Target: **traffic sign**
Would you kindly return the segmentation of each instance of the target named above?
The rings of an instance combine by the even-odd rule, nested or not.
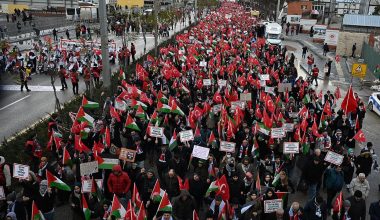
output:
[[[367,68],[367,64],[359,63],[354,63],[352,66],[352,76],[356,77],[363,78],[365,77]]]

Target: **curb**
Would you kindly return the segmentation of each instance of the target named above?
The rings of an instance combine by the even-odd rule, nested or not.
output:
[[[310,51],[314,53],[314,55],[318,56],[319,58],[324,60],[325,59],[327,58],[325,57],[324,56],[319,54],[315,49],[309,47],[309,45],[306,45],[303,40],[289,38],[285,38],[285,40],[286,40],[299,43],[300,44],[303,46],[307,46]]]

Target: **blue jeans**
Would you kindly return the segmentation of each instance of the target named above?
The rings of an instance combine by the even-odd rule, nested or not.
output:
[[[308,194],[308,199],[309,201],[315,198],[317,194],[317,187],[318,183],[309,183]]]

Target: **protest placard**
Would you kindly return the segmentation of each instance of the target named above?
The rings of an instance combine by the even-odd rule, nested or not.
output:
[[[222,105],[223,104],[218,104],[213,106],[213,110],[214,114],[215,114],[221,111]]]
[[[237,109],[235,108],[238,107],[243,110],[245,107],[245,102],[243,101],[234,101],[232,102],[231,103],[231,109],[233,110]]]
[[[227,84],[227,80],[223,80],[219,79],[218,82],[218,86],[221,87],[228,85]]]
[[[195,139],[194,138],[193,131],[191,130],[185,130],[187,131],[182,131],[179,133],[180,137],[180,141],[183,142],[191,141]]]
[[[207,62],[203,61],[201,61],[199,65],[201,67],[206,67],[207,66]]]
[[[252,101],[252,94],[250,93],[241,93],[240,96],[240,100],[243,101]]]
[[[275,95],[275,87],[273,87],[265,86],[265,91],[266,93],[270,93],[274,95]]]
[[[260,80],[260,86],[262,87],[266,86],[266,81],[264,80]]]
[[[266,81],[270,79],[270,75],[268,74],[263,74],[259,75],[260,80],[262,80]]]
[[[95,183],[96,183],[99,189],[103,189],[103,179],[95,179]]]
[[[324,159],[326,161],[339,166],[343,161],[344,156],[331,151],[328,151]]]
[[[298,112],[290,112],[288,113],[290,118],[298,118]]]
[[[161,127],[150,126],[149,136],[150,135],[152,137],[162,138],[164,134],[164,129],[165,128]]]
[[[264,212],[266,213],[270,213],[275,212],[278,210],[276,209],[282,208],[282,199],[275,199],[273,200],[265,200],[264,203]]]
[[[236,143],[232,142],[222,141],[220,143],[220,148],[219,150],[221,151],[233,153],[235,152],[235,149]]]
[[[13,176],[14,178],[23,179],[28,179],[29,173],[29,166],[27,165],[25,165],[14,163],[13,168]]]
[[[3,186],[0,186],[0,200],[6,200],[6,198]]]
[[[284,129],[282,127],[280,128],[272,128],[271,131],[271,137],[274,138],[281,138],[285,137],[286,133]]]
[[[195,144],[192,152],[192,156],[198,158],[202,159],[207,160],[209,153],[210,149],[208,148],[196,145]]]
[[[278,87],[278,91],[281,92],[286,92],[286,89],[288,92],[292,91],[292,84],[290,83],[279,83]]]
[[[119,154],[119,159],[122,160],[129,162],[134,162],[135,160],[136,155],[136,151],[131,149],[123,148],[121,148],[120,155]]]
[[[89,175],[93,173],[97,173],[98,171],[98,162],[96,161],[91,161],[93,162],[81,163],[80,166],[80,172],[81,176]]]
[[[284,146],[283,151],[284,154],[298,154],[299,152],[299,142],[284,142]]]
[[[85,193],[91,193],[93,185],[93,183],[92,179],[85,179],[87,180],[82,180],[82,192]]]
[[[294,123],[284,123],[283,125],[283,129],[287,132],[292,132],[294,129]]]
[[[211,86],[211,79],[203,79],[203,85],[206,86]]]

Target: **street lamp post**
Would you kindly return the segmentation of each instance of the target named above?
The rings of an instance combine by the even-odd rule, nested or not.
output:
[[[110,86],[111,84],[111,73],[109,60],[108,39],[108,32],[107,28],[108,26],[107,19],[106,4],[106,0],[99,0],[99,11],[100,25],[101,43],[102,59],[103,71],[102,69],[103,75],[103,82],[104,86]]]

